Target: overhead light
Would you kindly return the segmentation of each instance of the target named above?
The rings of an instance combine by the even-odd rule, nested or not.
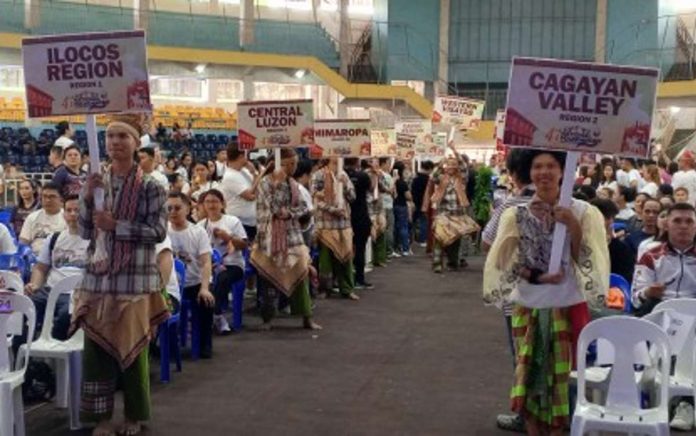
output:
[[[297,70],[294,74],[295,78],[300,79],[301,79],[305,76],[306,72],[304,69],[299,69],[301,70]]]
[[[676,114],[676,113],[680,112],[681,108],[677,106],[670,106],[670,111],[672,114]]]
[[[195,67],[195,71],[199,74],[202,74],[205,70],[206,69],[206,65],[204,64],[199,64]]]

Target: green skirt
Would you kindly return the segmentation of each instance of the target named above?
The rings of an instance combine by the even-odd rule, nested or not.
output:
[[[572,363],[572,340],[567,308],[539,309],[531,309],[520,306],[515,306],[512,317],[513,335],[515,339],[517,352],[514,385],[511,392],[512,410],[529,419],[537,421],[540,425],[555,428],[566,426],[569,421],[569,397],[568,384]]]

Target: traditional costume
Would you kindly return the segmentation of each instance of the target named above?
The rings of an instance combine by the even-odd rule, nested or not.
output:
[[[82,422],[96,422],[110,419],[113,411],[114,394],[118,384],[124,389],[125,417],[132,421],[143,421],[149,419],[150,413],[148,358],[148,345],[156,333],[157,326],[169,317],[169,311],[161,292],[163,288],[156,260],[155,245],[166,238],[166,192],[155,180],[146,176],[134,161],[130,172],[124,177],[114,175],[109,167],[103,175],[104,189],[104,211],[110,211],[117,223],[114,231],[102,231],[95,226],[93,219],[95,208],[94,201],[85,197],[87,186],[83,187],[80,200],[79,225],[81,237],[90,241],[87,256],[89,260],[82,283],[74,292],[74,306],[71,331],[82,328],[86,334],[83,356],[83,375],[81,415]],[[139,141],[139,132],[132,123],[117,121],[109,124],[107,131],[125,131]]]
[[[535,197],[527,204],[509,208],[502,215],[497,235],[487,258],[484,271],[484,300],[499,307],[510,302],[514,303],[512,323],[517,353],[514,385],[511,392],[512,409],[523,416],[539,422],[541,426],[557,428],[567,425],[569,418],[568,382],[574,354],[573,335],[581,330],[582,325],[572,325],[575,308],[587,312],[586,301],[590,308],[603,308],[606,291],[609,287],[609,257],[603,217],[597,209],[582,201],[574,200],[570,208],[582,227],[581,255],[577,262],[572,259],[568,239],[563,253],[561,268],[565,275],[559,284],[532,284],[520,276],[521,268],[539,272],[548,271],[555,222],[552,215],[552,206]],[[586,316],[583,323],[590,321]]]
[[[369,170],[368,172],[371,182],[371,189],[368,193],[367,200],[369,213],[371,221],[371,233],[373,260],[373,266],[385,266],[387,261],[387,242],[385,233],[387,228],[387,218],[383,203],[382,194],[388,192],[388,183],[384,174],[380,171]]]
[[[466,214],[465,210],[470,204],[466,194],[465,182],[467,178],[467,169],[465,163],[460,159],[450,158],[445,163],[458,166],[457,174],[452,175],[438,171],[433,176],[433,191],[429,206],[434,209],[433,230],[434,243],[433,252],[433,270],[441,270],[443,259],[442,252],[445,251],[448,259],[448,266],[456,268],[459,264],[459,250],[462,236],[477,232],[479,228],[478,224]]]
[[[269,323],[275,313],[277,290],[290,297],[292,313],[308,318],[312,313],[308,279],[309,267],[311,260],[308,247],[304,243],[300,219],[308,213],[308,206],[300,194],[299,184],[291,177],[279,183],[274,181],[272,175],[267,175],[260,181],[257,199],[257,235],[251,254],[250,260],[257,270],[259,280],[257,284],[262,304],[261,314],[264,322]]]
[[[312,194],[315,201],[315,221],[316,235],[320,250],[319,257],[319,272],[321,285],[324,290],[330,291],[332,287],[332,278],[335,277],[338,283],[340,293],[345,296],[352,294],[354,288],[353,253],[353,235],[350,218],[351,216],[349,203],[355,199],[355,188],[345,172],[337,176],[327,166],[313,174],[312,180]],[[343,199],[339,202],[338,195],[338,178],[342,178]]]

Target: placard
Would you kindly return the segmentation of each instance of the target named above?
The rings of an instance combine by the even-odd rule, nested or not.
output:
[[[27,106],[29,118],[63,115],[150,111],[151,107],[146,57],[145,33],[141,30],[129,31],[71,34],[25,38],[22,41],[22,49]]]
[[[333,157],[369,157],[371,154],[370,119],[364,120],[316,120],[314,127],[314,145],[311,149],[312,158]]]
[[[509,84],[504,133],[504,144],[511,146],[534,147],[570,151],[590,152],[639,157],[646,157],[649,151],[651,120],[655,101],[658,73],[657,69],[545,59],[514,57],[512,65]]]
[[[415,136],[414,152],[419,155],[423,155],[427,153],[427,149],[433,144],[432,126],[432,122],[428,120],[400,120],[394,125],[398,136],[399,133]],[[397,140],[397,146],[398,144],[398,138]]]
[[[504,133],[506,113],[504,109],[501,110],[499,109],[496,114],[494,138],[496,142],[496,152],[499,157],[504,158],[507,152],[507,148],[504,143]]]
[[[372,156],[377,157],[397,156],[396,133],[394,129],[382,129],[374,130],[371,130],[371,146]]]
[[[400,159],[408,160],[415,157],[415,151],[416,137],[417,136],[398,132],[396,134],[396,143],[397,157]]]
[[[287,101],[254,101],[238,103],[238,138],[240,149],[249,150],[261,148],[311,146],[314,142],[314,125],[313,100],[289,100]]]
[[[435,101],[432,120],[433,124],[442,124],[448,126],[453,126],[459,130],[477,130],[482,118],[485,105],[484,101],[461,97],[451,96],[437,96]]]

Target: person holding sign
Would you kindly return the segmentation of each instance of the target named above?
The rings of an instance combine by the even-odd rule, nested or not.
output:
[[[353,261],[353,234],[351,226],[351,216],[349,203],[355,199],[355,189],[347,174],[343,171],[338,172],[338,157],[327,160],[324,166],[315,173],[312,179],[312,193],[316,208],[315,215],[316,234],[320,249],[319,260],[319,273],[321,286],[329,295],[332,288],[332,278],[337,279],[340,293],[345,299],[360,300],[354,292]]]
[[[476,232],[479,227],[471,218],[467,216],[465,210],[470,204],[466,194],[467,166],[450,141],[449,145],[453,155],[443,161],[441,168],[433,174],[433,191],[430,203],[435,212],[433,227],[434,244],[433,251],[433,271],[440,274],[443,270],[443,251],[446,252],[449,267],[456,270],[459,265],[459,250],[462,236]]]
[[[498,232],[485,263],[483,289],[485,302],[501,307],[508,302],[514,303],[512,322],[517,354],[516,359],[515,382],[511,392],[512,410],[524,417],[529,435],[547,434],[560,435],[569,421],[568,381],[574,354],[572,337],[582,329],[582,323],[589,322],[585,300],[593,310],[603,308],[606,292],[609,287],[609,255],[606,243],[604,221],[600,212],[586,202],[574,200],[569,208],[558,206],[565,157],[563,153],[538,150],[532,152],[530,177],[537,190],[529,203],[511,207],[502,214]],[[560,272],[548,274],[554,229],[558,223],[566,224],[569,233],[563,253]],[[580,321],[573,317],[577,309],[585,312]]]
[[[278,290],[289,297],[292,313],[302,315],[304,328],[314,330],[322,328],[312,320],[312,312],[308,278],[311,261],[308,248],[304,242],[300,219],[308,214],[309,206],[302,198],[299,185],[292,177],[297,167],[298,158],[294,148],[282,148],[281,153],[281,167],[276,169],[273,161],[267,168],[259,184],[257,200],[257,237],[252,250],[250,259],[258,273],[257,287],[262,304],[261,311],[264,331],[271,328],[271,321],[275,312]]]
[[[371,223],[371,233],[373,257],[373,266],[378,267],[386,266],[387,260],[387,249],[385,232],[387,228],[387,219],[381,196],[389,192],[389,186],[385,174],[380,170],[379,162],[376,158],[369,161],[362,161],[367,164],[366,170],[371,182],[371,186],[367,198],[368,207]]]
[[[82,422],[96,422],[93,435],[114,435],[117,429],[111,421],[116,387],[119,382],[123,389],[125,422],[120,432],[131,435],[141,432],[141,422],[150,418],[150,403],[148,346],[156,331],[156,327],[169,317],[167,305],[161,293],[163,285],[157,266],[155,244],[164,240],[167,232],[166,193],[156,181],[144,175],[134,159],[142,134],[141,121],[139,115],[121,115],[113,118],[106,128],[106,148],[112,163],[104,174],[92,173],[82,190],[80,200],[79,227],[81,237],[90,240],[87,257],[89,261],[82,284],[76,289],[73,297],[74,305],[71,331],[82,328],[85,333],[83,368],[82,402],[80,408]],[[94,192],[99,188],[103,189],[103,204]]]

